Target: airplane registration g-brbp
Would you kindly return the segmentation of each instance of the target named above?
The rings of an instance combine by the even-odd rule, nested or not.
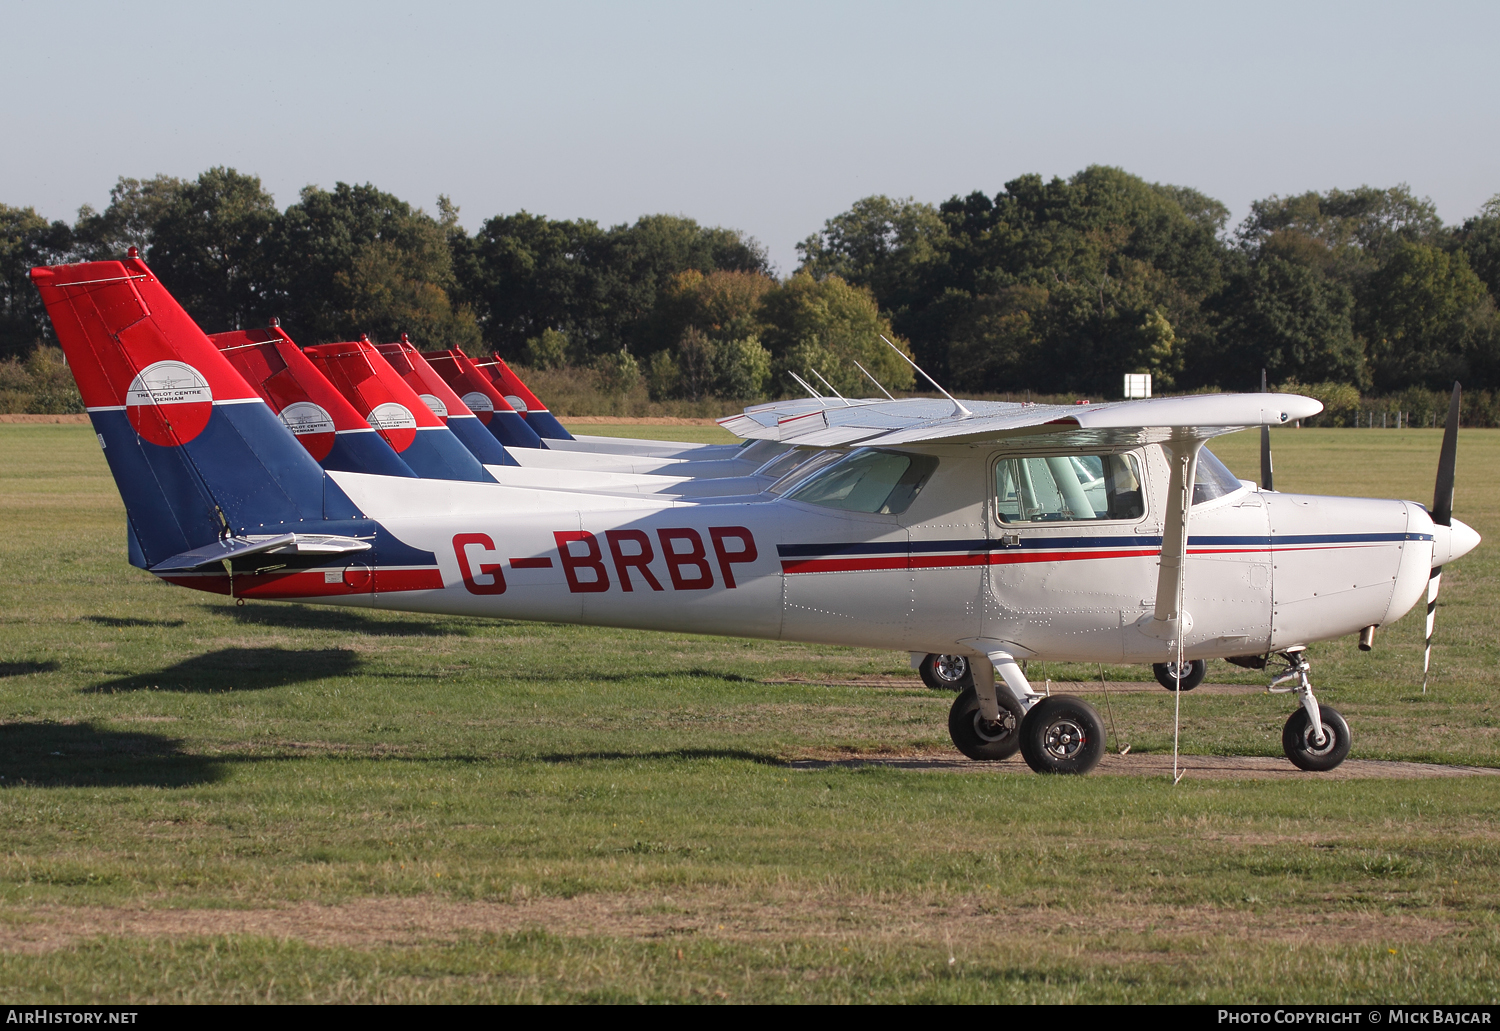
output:
[[[777,454],[775,482],[713,452],[643,461],[644,452],[552,437],[541,451],[509,448],[521,466],[485,464],[486,476],[426,478],[395,462],[386,474],[322,466],[243,375],[188,316],[139,259],[32,270],[127,508],[131,562],[172,583],[235,596],[865,646],[964,658],[974,675],[949,712],[953,742],[972,759],[1003,760],[1019,750],[1038,772],[1086,772],[1102,757],[1106,732],[1096,712],[1081,699],[1035,692],[1020,665],[1028,659],[1181,664],[1219,656],[1258,668],[1280,655],[1301,702],[1282,736],[1288,756],[1303,769],[1332,769],[1348,754],[1349,729],[1335,711],[1316,702],[1303,653],[1308,644],[1389,623],[1416,605],[1440,568],[1476,547],[1479,535],[1451,516],[1454,419],[1450,419],[1436,504],[1278,494],[1237,480],[1203,445],[1215,435],[1306,418],[1321,410],[1318,401],[1284,394],[1194,396],[1068,407],[915,399],[805,400],[753,407],[723,424]],[[357,432],[330,418],[325,433]],[[707,490],[720,477],[728,494]]]

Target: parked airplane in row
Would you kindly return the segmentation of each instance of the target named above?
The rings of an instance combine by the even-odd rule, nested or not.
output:
[[[1097,713],[1083,699],[1034,691],[1021,665],[1027,659],[1154,663],[1181,674],[1215,656],[1259,668],[1275,656],[1300,703],[1284,726],[1284,751],[1303,770],[1331,770],[1349,753],[1348,725],[1313,694],[1304,650],[1311,643],[1389,624],[1437,588],[1440,569],[1476,547],[1479,535],[1451,516],[1457,397],[1444,440],[1435,504],[1280,494],[1237,480],[1203,445],[1215,435],[1311,417],[1319,402],[1288,394],[1206,395],[1068,407],[913,399],[809,399],[753,407],[722,423],[750,443],[740,448],[570,438],[506,368],[451,351],[423,357],[408,343],[351,342],[299,349],[278,329],[205,336],[139,258],[32,269],[127,509],[131,563],[180,586],[246,597],[892,648],[968,666],[948,719],[953,743],[972,759],[1001,760],[1019,751],[1037,772],[1087,772],[1103,754],[1106,733]]]

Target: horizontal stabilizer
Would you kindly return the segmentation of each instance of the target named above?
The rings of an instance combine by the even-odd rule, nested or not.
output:
[[[254,535],[224,538],[212,544],[173,556],[151,567],[150,571],[155,574],[178,573],[213,567],[225,560],[232,560],[260,554],[343,554],[365,551],[371,548],[370,542],[352,537],[288,533],[276,535]]]

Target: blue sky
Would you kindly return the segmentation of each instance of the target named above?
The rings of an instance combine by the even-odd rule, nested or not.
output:
[[[1457,222],[1500,191],[1500,81],[1494,57],[1500,5],[1472,3],[1113,3],[361,4],[46,3],[0,1],[0,201],[69,220],[80,203],[102,207],[117,176],[193,175],[217,163],[259,174],[283,207],[308,183],[371,182],[431,211],[438,193],[450,194],[471,230],[489,215],[520,210],[615,223],[663,210],[745,230],[765,243],[784,274],[796,266],[795,244],[856,199],[876,192],[936,201],[977,189],[993,193],[1022,172],[1065,176],[1091,163],[1114,164],[1152,180],[1191,185],[1225,201],[1240,218],[1251,200],[1274,193],[1405,182]]]

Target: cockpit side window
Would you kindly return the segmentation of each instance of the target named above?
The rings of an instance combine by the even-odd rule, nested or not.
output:
[[[1135,455],[1076,455],[1004,458],[995,465],[996,512],[1002,523],[1021,523],[1139,519],[1145,514],[1144,493],[1138,461]]]

